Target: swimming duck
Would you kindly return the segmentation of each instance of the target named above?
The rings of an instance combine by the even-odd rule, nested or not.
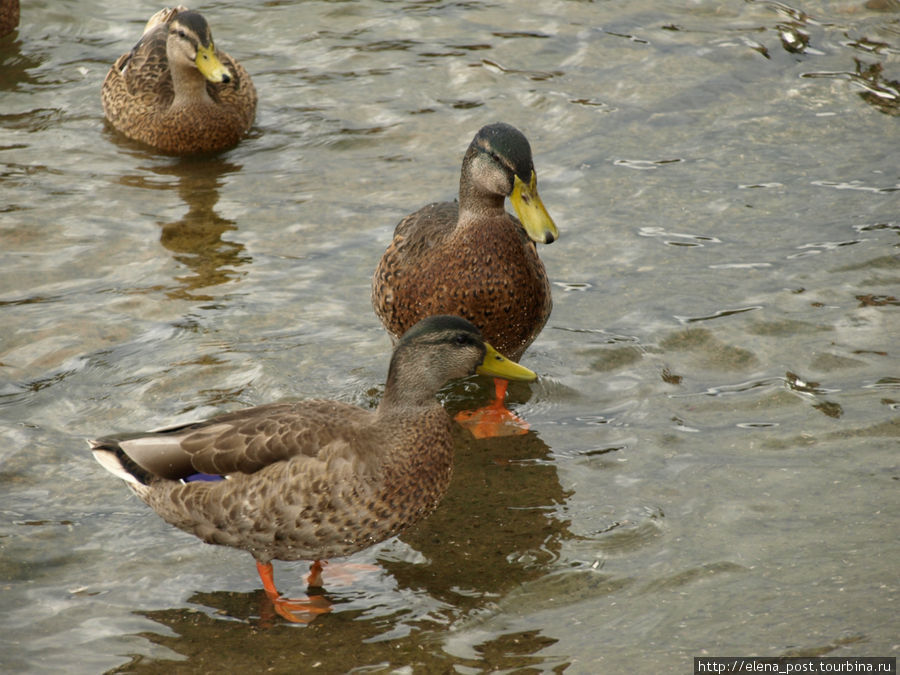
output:
[[[523,133],[509,124],[495,123],[480,128],[468,148],[462,162],[458,202],[433,203],[403,218],[396,228],[393,239],[376,268],[372,284],[372,300],[375,312],[391,335],[397,338],[424,316],[446,313],[462,316],[474,323],[493,346],[509,359],[517,362],[544,326],[552,310],[551,287],[534,243],[549,244],[558,238],[558,230],[538,195],[530,145]],[[503,407],[507,381],[496,380],[495,404],[463,418],[477,437],[510,433],[523,433],[528,426]],[[505,198],[509,197],[519,219],[505,211]]]
[[[449,485],[452,466],[451,420],[434,396],[448,381],[478,373],[519,380],[535,380],[535,373],[503,357],[481,338],[480,332],[467,320],[452,316],[434,316],[415,324],[394,347],[383,396],[374,412],[331,399],[271,404],[223,414],[208,420],[148,433],[113,436],[90,441],[92,452],[102,466],[121,479],[167,522],[210,543],[245,549],[253,555],[265,590],[279,614],[292,621],[303,621],[302,616],[329,610],[314,600],[301,601],[280,597],[275,584],[271,560],[314,560],[308,580],[309,587],[321,586],[321,559],[348,555],[391,537],[434,511]]]
[[[124,135],[167,153],[181,155],[216,152],[234,146],[251,127],[255,115],[257,96],[253,83],[243,67],[223,51],[216,49],[208,23],[200,13],[179,7],[159,11],[149,20],[139,41],[131,51],[122,55],[109,70],[102,86],[102,102],[106,119]]]

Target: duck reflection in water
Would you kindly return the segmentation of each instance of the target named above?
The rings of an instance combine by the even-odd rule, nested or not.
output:
[[[170,298],[200,301],[212,301],[214,296],[198,292],[202,289],[223,284],[241,277],[238,268],[251,262],[252,258],[241,243],[223,239],[224,234],[237,228],[235,222],[217,215],[215,208],[225,176],[241,171],[241,165],[218,158],[193,159],[184,158],[156,166],[142,168],[160,176],[177,178],[176,188],[180,197],[188,208],[187,214],[175,221],[161,223],[160,243],[174,254],[174,259],[187,268],[189,273],[175,277],[176,286],[167,291]],[[167,190],[172,188],[171,181],[157,182],[143,174],[120,177],[120,183],[132,187],[157,190]]]
[[[234,221],[220,217],[214,208],[219,198],[219,189],[225,176],[240,171],[241,166],[221,159],[208,159],[200,161],[186,159],[173,164],[153,169],[158,173],[178,176],[178,193],[188,207],[188,212],[178,221],[162,224],[160,243],[175,254],[173,258],[191,270],[191,274],[175,277],[180,286],[168,293],[172,298],[210,301],[212,296],[195,293],[200,289],[222,284],[242,276],[236,269],[252,261],[243,244],[221,239],[224,233],[237,229]]]

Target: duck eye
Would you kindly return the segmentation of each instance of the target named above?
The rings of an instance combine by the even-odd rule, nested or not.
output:
[[[185,31],[180,29],[179,28],[176,32],[177,36],[183,39],[187,37]]]
[[[456,344],[462,345],[468,343],[469,339],[467,335],[462,333],[456,335],[454,340]]]

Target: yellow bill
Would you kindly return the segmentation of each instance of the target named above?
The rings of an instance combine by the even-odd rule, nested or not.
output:
[[[228,82],[232,79],[229,71],[220,61],[216,56],[214,47],[211,43],[209,46],[198,46],[195,62],[197,67],[207,80],[215,83]]]
[[[477,373],[501,378],[509,380],[524,381],[532,381],[537,379],[537,374],[530,370],[510,360],[503,356],[487,343],[485,343],[486,352],[483,361],[476,369]]]
[[[538,194],[536,186],[536,173],[532,171],[529,184],[525,184],[517,175],[514,179],[514,188],[510,198],[514,208],[528,235],[532,240],[539,243],[548,244],[556,240],[559,235],[557,228],[544,206]]]

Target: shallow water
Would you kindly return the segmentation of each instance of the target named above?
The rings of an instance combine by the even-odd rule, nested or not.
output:
[[[898,575],[900,204],[900,12],[851,2],[515,2],[273,2],[253,8],[220,2],[203,6],[218,44],[245,65],[260,92],[260,109],[251,136],[214,159],[182,160],[161,156],[123,140],[104,126],[98,91],[109,64],[132,45],[157,4],[55,1],[25,3],[18,34],[0,40],[0,312],[0,669],[11,672],[205,672],[214,670],[359,672],[688,672],[693,655],[897,655]],[[528,436],[478,441],[459,431],[455,482],[437,513],[410,531],[348,561],[371,566],[350,582],[326,580],[334,610],[303,629],[273,617],[247,553],[206,546],[163,523],[91,459],[84,439],[116,431],[147,429],[279,399],[326,396],[372,406],[382,390],[390,343],[368,304],[369,278],[400,217],[428,202],[454,197],[462,153],[479,126],[500,119],[520,127],[531,141],[543,199],[562,235],[540,251],[554,285],[554,315],[523,361],[542,379],[510,389],[514,408],[533,425]],[[275,569],[281,590],[300,593],[306,564],[280,562]],[[489,393],[482,381],[449,390],[449,407],[469,406]]]

